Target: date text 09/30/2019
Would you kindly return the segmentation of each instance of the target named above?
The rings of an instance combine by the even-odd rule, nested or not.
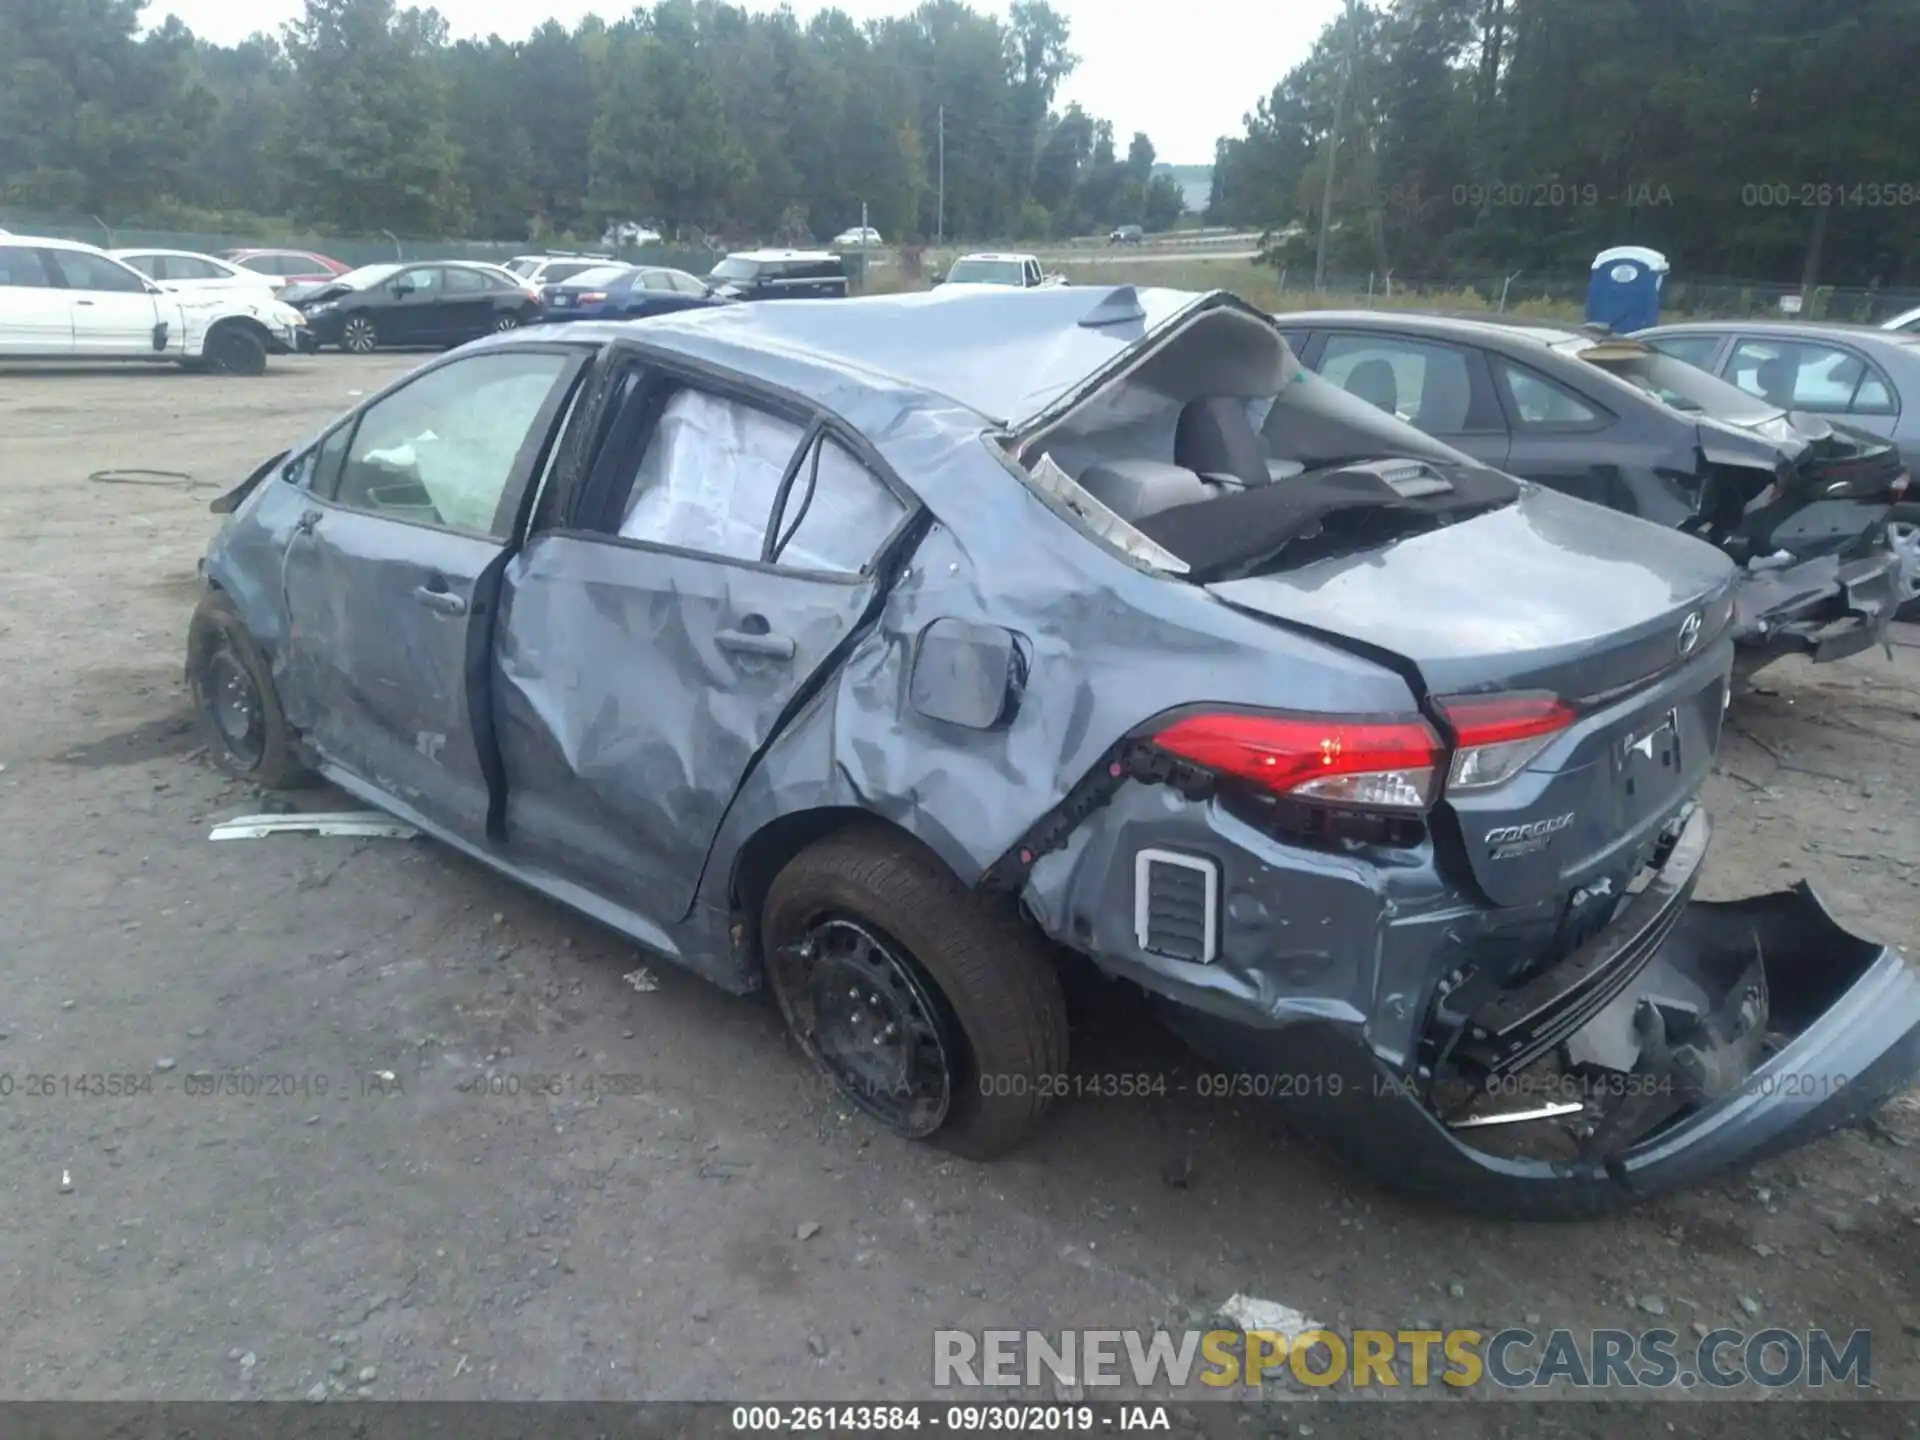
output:
[[[873,1433],[930,1430],[960,1434],[989,1433],[1021,1433],[1040,1434],[1149,1431],[1167,1431],[1172,1428],[1165,1406],[1147,1404],[1081,1405],[1004,1403],[939,1405],[914,1403],[890,1404],[844,1404],[734,1405],[730,1419],[732,1431],[817,1434]]]

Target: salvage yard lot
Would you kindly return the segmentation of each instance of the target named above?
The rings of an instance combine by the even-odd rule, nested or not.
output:
[[[1305,1152],[1257,1103],[1200,1098],[1194,1065],[1117,994],[1094,995],[1076,1047],[1080,1072],[1167,1077],[1161,1098],[1069,1098],[1031,1148],[984,1168],[885,1137],[819,1092],[767,1004],[732,999],[428,841],[288,838],[209,844],[210,824],[263,806],[200,759],[179,671],[198,558],[217,522],[205,502],[421,357],[277,359],[265,379],[213,379],[159,369],[0,372],[0,938],[0,1099],[4,1398],[290,1398],[313,1392],[386,1398],[886,1398],[928,1393],[934,1328],[1189,1326],[1236,1292],[1280,1301],[1333,1326],[1722,1326],[1875,1331],[1874,1377],[1885,1392],[1920,1399],[1920,1111],[1907,1096],[1876,1125],[1605,1223],[1528,1228],[1479,1222],[1377,1195]],[[1920,629],[1898,626],[1896,651],[1823,668],[1784,662],[1738,700],[1708,801],[1719,825],[1702,895],[1722,899],[1811,878],[1844,925],[1903,946],[1920,930]],[[152,1091],[107,1098],[66,1082],[125,1074]],[[259,1076],[229,1093],[187,1094],[188,1075]],[[324,790],[302,806],[353,808]]]

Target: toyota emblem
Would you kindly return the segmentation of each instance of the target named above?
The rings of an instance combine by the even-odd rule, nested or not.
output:
[[[1702,628],[1702,620],[1700,612],[1694,612],[1687,617],[1680,626],[1677,638],[1677,653],[1682,656],[1689,654],[1698,643]]]

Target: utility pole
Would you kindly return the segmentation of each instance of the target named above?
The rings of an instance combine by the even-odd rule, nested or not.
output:
[[[937,211],[937,245],[943,245],[944,241],[944,104],[940,104],[937,111],[938,194]]]
[[[1346,14],[1349,33],[1346,63],[1342,70],[1336,96],[1336,106],[1331,129],[1331,141],[1326,159],[1316,260],[1314,288],[1317,293],[1323,290],[1326,255],[1335,178],[1335,169],[1347,93],[1354,66],[1357,47],[1358,18],[1355,0],[1348,0]]]

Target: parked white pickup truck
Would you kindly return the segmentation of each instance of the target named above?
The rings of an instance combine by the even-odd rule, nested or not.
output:
[[[1046,274],[1036,256],[1025,253],[980,252],[959,257],[943,276],[936,277],[934,283],[945,285],[986,285],[1007,288],[1037,288],[1063,285],[1067,283],[1063,276]]]
[[[257,376],[265,371],[268,354],[310,349],[304,318],[295,309],[264,293],[231,292],[191,293],[170,290],[96,247],[62,239],[0,234],[0,360],[116,360],[169,362],[217,373]]]

